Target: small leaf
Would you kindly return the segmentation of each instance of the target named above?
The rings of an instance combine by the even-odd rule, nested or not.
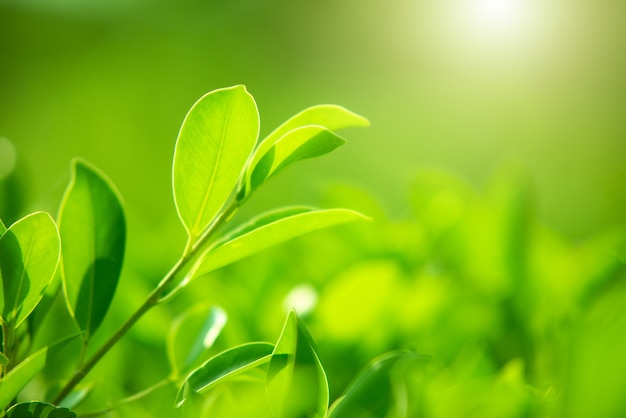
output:
[[[332,226],[354,221],[367,219],[365,216],[350,210],[342,209],[315,210],[299,208],[288,208],[265,214],[245,225],[227,236],[228,241],[220,240],[205,252],[196,264],[194,277],[199,277],[219,268],[227,265],[272,246],[315,231]]]
[[[213,220],[233,193],[244,167],[257,141],[259,128],[259,116],[255,101],[243,85],[216,90],[205,95],[195,103],[187,115],[180,130],[176,144],[173,167],[173,180],[174,198],[179,216],[187,231],[192,243]]]
[[[5,409],[15,397],[45,366],[50,358],[70,341],[78,336],[78,334],[63,339],[51,345],[40,349],[21,362],[0,380],[0,410]]]
[[[175,321],[170,330],[168,337],[167,352],[174,375],[178,376],[181,372],[185,372],[195,365],[201,358],[204,353],[212,347],[215,340],[219,335],[227,321],[227,316],[225,311],[216,305],[210,308],[202,307],[185,313]]]
[[[302,416],[320,418],[325,418],[327,413],[329,398],[329,391],[327,378],[318,356],[311,337],[303,323],[299,320],[295,312],[291,311],[288,316],[281,334],[274,350],[267,375],[267,389],[269,399],[275,418]]]
[[[9,362],[9,360],[7,356],[4,353],[0,352],[0,371],[2,366],[3,367],[6,366]]]
[[[258,146],[254,153],[241,189],[238,194],[238,200],[244,200],[250,193],[250,178],[255,168],[259,162],[281,138],[291,131],[301,127],[312,125],[317,125],[325,128],[329,131],[333,131],[350,127],[359,127],[368,126],[369,122],[364,118],[340,106],[334,105],[318,105],[306,109],[292,117],[280,126],[264,139]]]
[[[6,417],[9,418],[75,418],[78,416],[69,409],[55,406],[51,404],[40,402],[29,402],[25,403],[20,403],[15,405],[8,410]]]
[[[377,358],[360,373],[348,387],[345,392],[333,405],[328,417],[330,418],[386,417],[389,411],[406,408],[397,406],[394,394],[397,389],[396,385],[404,383],[398,382],[392,372],[395,366],[402,361],[428,360],[428,357],[419,355],[411,351],[403,350],[387,353]]]
[[[227,350],[209,359],[204,365],[197,369],[186,379],[178,393],[175,406],[180,407],[186,400],[190,391],[197,393],[202,393],[228,378],[231,378],[253,368],[269,362],[274,346],[268,343],[248,343]]]
[[[4,224],[0,218],[0,238],[3,235],[6,230],[6,228]]]
[[[12,225],[0,238],[0,276],[2,280],[2,287],[0,305],[0,311],[4,320],[14,328],[20,325],[28,316],[40,301],[44,292],[52,280],[58,264],[60,251],[59,233],[53,219],[45,212],[36,212],[21,219]]]
[[[247,193],[250,193],[278,171],[290,164],[296,161],[323,155],[332,151],[345,143],[344,139],[336,135],[324,127],[315,125],[309,125],[292,130],[287,133],[278,140],[265,154],[260,156],[256,165],[251,165],[249,169],[251,171],[250,182]]]
[[[85,338],[89,339],[102,322],[113,298],[119,278],[123,262],[126,233],[125,219],[119,196],[113,185],[99,170],[83,161],[74,160],[72,170],[72,177],[64,196],[59,213],[59,227],[62,243],[62,272],[63,286],[69,310],[82,330],[86,331]]]

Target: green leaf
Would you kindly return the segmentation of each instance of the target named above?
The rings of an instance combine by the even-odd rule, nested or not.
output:
[[[60,250],[59,233],[55,224],[50,215],[44,212],[36,212],[21,219],[12,225],[0,238],[0,276],[2,280],[2,288],[0,292],[0,311],[6,323],[15,328],[24,321],[40,301],[44,292],[52,280],[59,261]]]
[[[304,325],[297,317],[294,311],[290,311],[271,358],[267,379],[267,385],[268,397],[275,417],[279,418],[288,417],[307,417],[324,418],[327,412],[329,399],[329,391],[327,378],[310,335]]]
[[[195,267],[194,277],[199,277],[219,268],[227,265],[272,246],[315,231],[332,226],[354,221],[367,219],[365,216],[351,210],[340,209],[317,210],[298,208],[287,208],[265,214],[253,220],[227,236],[227,240],[219,240],[201,256]]]
[[[329,418],[365,418],[376,417],[385,418],[391,410],[406,410],[404,406],[396,404],[400,402],[406,402],[405,398],[397,401],[395,394],[401,389],[397,386],[404,384],[401,378],[393,373],[395,366],[402,361],[426,360],[429,358],[408,350],[401,350],[384,354],[371,362],[354,380],[348,387],[345,392],[333,405],[329,414]]]
[[[180,130],[176,144],[173,167],[173,185],[175,202],[179,216],[187,231],[192,244],[213,220],[233,193],[245,165],[257,141],[259,128],[259,116],[255,101],[243,85],[216,90],[205,95],[195,103],[187,115]]]
[[[4,353],[0,352],[0,369],[5,366],[9,363],[9,359],[8,358]]]
[[[6,228],[4,224],[0,218],[0,238],[3,235],[6,230]]]
[[[310,125],[294,129],[287,133],[278,140],[264,155],[260,156],[256,165],[251,165],[249,169],[251,173],[249,181],[248,194],[254,190],[277,172],[288,165],[296,161],[319,156],[326,154],[332,151],[345,143],[344,139],[336,135],[322,126]]]
[[[258,146],[254,153],[248,169],[245,180],[238,194],[238,200],[244,200],[254,188],[250,189],[250,183],[251,177],[255,168],[259,163],[261,159],[265,157],[272,148],[283,136],[296,129],[312,125],[317,125],[325,128],[329,131],[333,131],[350,127],[368,126],[369,122],[364,118],[340,106],[334,105],[319,105],[308,108],[297,114],[285,122],[264,139]]]
[[[226,312],[218,306],[214,306],[209,308],[202,307],[186,312],[173,323],[168,336],[167,351],[171,366],[175,376],[190,369],[200,360],[203,354],[212,347],[214,342],[221,332],[227,320]]]
[[[197,393],[203,393],[228,378],[231,378],[270,361],[274,347],[271,343],[248,343],[227,350],[209,359],[206,363],[189,375],[183,384],[177,396],[176,402],[176,406],[179,407],[186,401],[190,391]]]
[[[78,334],[63,339],[51,345],[40,349],[21,362],[0,380],[0,410],[6,408],[15,397],[45,366],[51,357],[73,339],[77,337]]]
[[[83,161],[73,160],[72,177],[64,196],[59,212],[59,227],[62,243],[62,272],[63,286],[69,310],[82,330],[86,331],[85,338],[89,338],[102,322],[113,298],[122,268],[125,247],[126,229],[124,214],[119,195],[112,184],[99,170]]]
[[[69,409],[55,406],[51,404],[40,402],[29,402],[25,403],[20,403],[15,405],[8,410],[6,417],[9,418],[75,418],[78,416]]]

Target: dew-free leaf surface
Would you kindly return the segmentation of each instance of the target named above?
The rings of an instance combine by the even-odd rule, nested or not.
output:
[[[228,200],[236,186],[244,167],[257,141],[259,129],[259,118],[256,102],[242,85],[216,90],[205,95],[195,103],[185,118],[176,143],[173,166],[173,185],[175,201],[179,216],[193,243],[210,224]]]
[[[5,322],[14,328],[20,325],[28,316],[40,301],[45,290],[53,279],[59,260],[60,248],[59,235],[56,225],[48,213],[42,212],[36,212],[21,219],[9,227],[0,239],[0,277],[2,281],[2,287],[0,293],[0,311]]]
[[[85,338],[89,338],[96,330],[104,319],[114,295],[120,275],[124,256],[126,229],[124,213],[119,196],[111,182],[98,170],[84,161],[74,160],[72,167],[72,176],[61,205],[59,216],[59,227],[62,243],[62,274],[64,289],[69,308],[81,330],[86,331]]]
[[[318,210],[298,208],[287,208],[265,214],[251,221],[227,236],[228,240],[220,240],[201,257],[194,276],[199,277],[210,272],[275,245],[318,230],[340,224],[367,219],[366,217],[356,212],[345,209],[336,209]]]
[[[253,368],[269,362],[274,348],[274,344],[258,342],[260,343],[249,343],[238,346],[225,351],[209,359],[206,363],[196,370],[186,379],[177,396],[176,405],[181,406],[186,400],[190,391],[197,393],[201,393],[205,392],[218,383],[241,374]]]

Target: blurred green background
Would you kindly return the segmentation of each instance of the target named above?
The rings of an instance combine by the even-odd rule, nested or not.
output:
[[[354,142],[330,158],[312,164],[316,179],[346,179],[369,187],[395,213],[403,212],[405,191],[414,168],[424,164],[446,167],[480,186],[502,159],[515,159],[531,171],[537,192],[540,218],[575,238],[623,221],[626,210],[626,165],[622,163],[626,148],[626,6],[622,1],[457,0],[287,1],[97,0],[1,0],[0,5],[0,134],[13,142],[29,179],[29,207],[45,206],[47,195],[58,195],[70,158],[80,154],[110,174],[126,199],[134,223],[176,222],[170,196],[170,163],[175,137],[185,112],[200,95],[215,88],[244,83],[259,102],[263,133],[305,106],[328,102],[341,104],[370,118],[373,127],[350,136]],[[278,189],[291,187],[286,178]]]
[[[158,348],[172,319],[187,306],[201,301],[223,305],[233,320],[220,348],[255,339],[274,340],[280,330],[283,300],[293,286],[310,282],[321,297],[309,321],[331,378],[331,398],[337,396],[362,365],[385,350],[411,345],[435,357],[437,377],[423,396],[433,416],[464,416],[474,403],[493,397],[517,412],[477,416],[528,416],[534,414],[516,390],[528,384],[543,398],[560,406],[542,416],[609,416],[626,410],[618,389],[624,389],[622,349],[626,349],[623,249],[626,205],[626,2],[606,0],[343,0],[295,1],[106,0],[0,0],[0,138],[0,216],[7,224],[30,211],[41,209],[56,213],[74,155],[84,157],[108,174],[124,197],[129,227],[127,264],[108,327],[118,325],[181,253],[185,238],[171,198],[171,162],[177,132],[187,110],[203,93],[221,87],[244,83],[259,103],[262,136],[303,107],[321,103],[338,103],[370,119],[371,128],[345,132],[349,144],[328,157],[303,163],[273,180],[252,199],[239,218],[279,204],[344,205],[376,217],[375,225],[341,229],[297,242],[220,272],[231,280],[202,285],[141,322],[126,350],[145,353],[145,362],[166,356]],[[157,367],[141,376],[126,376],[121,389],[112,384],[100,401],[134,392],[167,373]],[[108,360],[112,371],[128,363],[123,346]],[[451,402],[445,390],[468,381],[474,382]],[[108,376],[105,366],[94,373]]]

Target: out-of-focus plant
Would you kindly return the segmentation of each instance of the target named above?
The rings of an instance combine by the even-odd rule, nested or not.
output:
[[[259,216],[240,226],[218,236],[217,232],[260,185],[293,162],[326,154],[344,143],[333,131],[347,127],[368,125],[365,119],[339,106],[326,105],[309,108],[291,118],[258,143],[259,117],[255,101],[242,85],[210,92],[195,103],[185,118],[176,143],[173,167],[174,201],[188,238],[182,256],[135,312],[94,353],[89,350],[110,306],[120,277],[125,252],[126,228],[124,212],[118,192],[104,174],[85,161],[75,160],[72,165],[72,175],[61,204],[57,223],[45,212],[32,213],[7,227],[1,224],[0,246],[2,350],[0,357],[0,411],[11,417],[77,416],[71,410],[90,390],[79,385],[91,370],[148,311],[176,295],[196,278],[274,245],[320,229],[364,219],[363,215],[347,209],[316,210],[304,207],[282,208]],[[192,309],[173,326],[168,348],[172,372],[164,381],[119,403],[124,404],[140,398],[166,384],[180,385],[175,405],[183,412],[193,410],[192,416],[199,416],[197,397],[224,382],[265,367],[267,394],[266,408],[274,417],[343,417],[362,402],[376,402],[376,398],[364,397],[360,386],[370,384],[370,374],[356,382],[356,388],[335,404],[333,412],[329,414],[329,392],[327,378],[311,336],[293,310],[289,315],[276,344],[262,342],[239,345],[207,358],[207,351],[225,324],[227,313],[216,307],[207,311]],[[79,333],[55,328],[53,333],[64,339],[35,350],[31,346],[45,316],[61,286],[67,310]],[[76,365],[71,377],[57,388],[47,382],[38,383],[49,388],[50,399],[21,399],[20,394],[52,360]],[[76,358],[67,357],[55,358],[54,354],[74,339],[80,339],[82,347]],[[80,415],[95,416],[107,413],[116,407],[108,406],[104,410]],[[391,354],[391,359],[414,356],[411,352]],[[58,268],[60,280],[54,280]]]

